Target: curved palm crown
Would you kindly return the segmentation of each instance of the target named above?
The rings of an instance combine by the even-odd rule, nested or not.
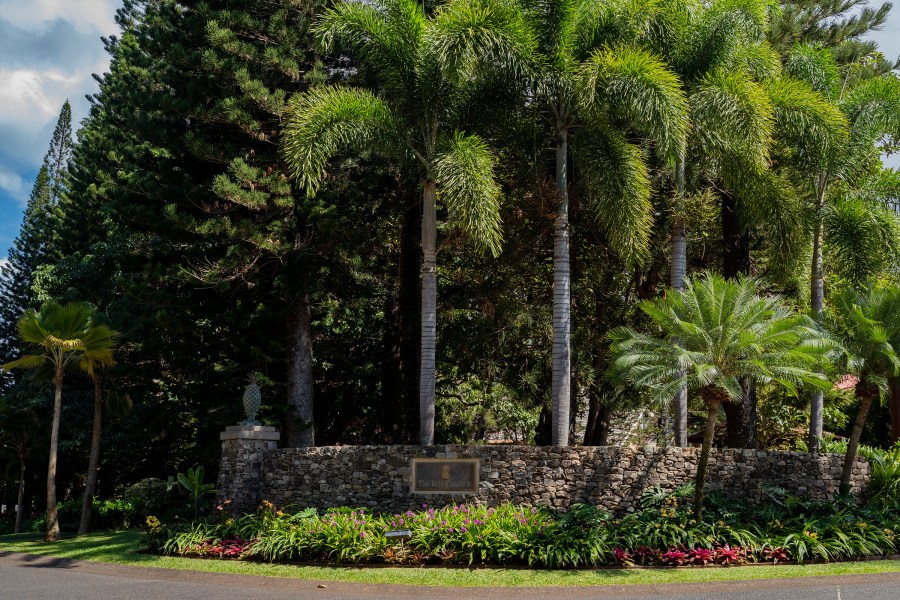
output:
[[[84,303],[72,303],[61,305],[53,301],[47,301],[36,311],[29,308],[18,321],[18,333],[25,343],[38,349],[39,353],[29,354],[2,366],[3,369],[24,368],[38,368],[48,364],[53,367],[55,388],[47,480],[47,524],[46,539],[50,542],[59,538],[59,527],[57,511],[55,479],[64,372],[69,365],[78,362],[85,372],[92,374],[95,368],[113,364],[113,351],[119,334],[104,325],[96,325],[96,311],[91,305]]]
[[[849,492],[850,479],[860,438],[870,407],[876,399],[889,393],[888,379],[900,373],[900,289],[870,285],[862,291],[846,288],[835,294],[831,304],[832,308],[826,316],[829,327],[842,342],[839,365],[845,372],[857,375],[859,380],[855,387],[855,394],[859,402],[859,409],[850,433],[841,479],[841,492]]]
[[[889,203],[900,191],[900,179],[894,171],[881,170],[877,142],[882,136],[900,134],[900,82],[894,77],[877,77],[848,84],[840,75],[833,55],[827,50],[808,45],[797,45],[785,58],[785,69],[794,77],[805,82],[823,96],[845,123],[846,132],[843,136],[818,139],[807,136],[791,140],[796,167],[809,183],[809,210],[812,229],[812,253],[810,269],[811,309],[818,320],[823,317],[825,290],[825,257],[829,259],[829,267],[859,285],[897,262],[897,234],[900,230],[900,221]],[[822,395],[815,392],[812,397],[809,442],[811,450],[816,451],[822,434]]]
[[[827,387],[828,381],[814,371],[834,345],[817,329],[809,317],[792,313],[776,299],[759,296],[754,280],[747,278],[727,281],[719,275],[708,274],[700,278],[689,278],[683,291],[671,290],[668,297],[640,303],[639,308],[648,316],[658,335],[649,335],[624,327],[611,332],[611,375],[661,400],[669,398],[679,389],[696,390],[708,406],[707,422],[696,478],[695,512],[699,516],[702,511],[706,468],[721,402],[740,398],[742,391],[739,379],[747,376],[761,383],[774,382],[794,391],[803,383]]]
[[[478,0],[455,0],[441,6],[430,19],[419,2],[412,0],[377,0],[370,2],[343,1],[325,13],[314,28],[324,51],[344,50],[367,63],[379,81],[379,92],[341,87],[318,87],[291,99],[282,144],[290,171],[312,195],[324,178],[326,163],[341,151],[376,150],[400,162],[404,170],[418,173],[423,196],[422,354],[420,368],[420,441],[425,444],[433,444],[434,426],[436,311],[436,206],[439,199],[446,205],[450,219],[467,231],[478,246],[499,254],[501,235],[499,208],[500,187],[494,175],[496,159],[485,142],[475,135],[461,131],[463,118],[494,80],[520,81],[535,45],[519,11],[507,3]]]
[[[661,8],[652,0],[522,0],[523,11],[537,44],[538,63],[534,73],[533,106],[538,107],[551,121],[550,135],[556,152],[555,176],[558,200],[554,229],[552,379],[553,445],[568,445],[571,379],[569,222],[568,217],[568,172],[570,133],[577,130],[574,156],[585,182],[585,207],[596,215],[598,225],[613,248],[632,262],[644,258],[648,251],[653,221],[650,177],[644,150],[634,140],[635,134],[652,143],[663,160],[681,152],[686,130],[686,106],[680,83],[660,57],[647,49]]]
[[[690,107],[691,132],[686,154],[677,161],[675,172],[676,193],[672,205],[670,286],[681,290],[687,265],[687,238],[684,202],[686,194],[726,188],[730,206],[722,205],[723,218],[739,214],[742,225],[765,224],[772,252],[785,253],[794,249],[802,223],[798,199],[787,181],[770,168],[770,149],[776,139],[800,140],[819,148],[844,133],[844,119],[825,97],[803,81],[784,75],[779,57],[765,39],[770,13],[769,0],[715,0],[706,4],[692,0],[666,1],[657,42],[683,82]],[[681,389],[674,398],[676,445],[686,445],[686,397]]]

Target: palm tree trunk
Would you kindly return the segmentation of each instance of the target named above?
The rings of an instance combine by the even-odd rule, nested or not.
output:
[[[823,316],[824,304],[823,243],[823,237],[824,231],[822,219],[822,210],[824,203],[825,188],[827,180],[826,174],[822,172],[818,178],[817,187],[811,273],[811,308],[813,317],[817,322],[821,322]],[[823,391],[814,389],[811,396],[810,411],[810,424],[808,444],[809,451],[813,453],[819,453],[819,442],[823,434]]]
[[[420,203],[421,198],[418,194],[416,185],[416,190],[405,209],[401,230],[400,251],[400,286],[399,291],[400,323],[400,357],[402,373],[402,391],[405,425],[405,443],[416,444],[419,440],[419,386],[420,376],[421,290],[420,270],[421,254],[420,243],[422,217]]]
[[[94,406],[91,445],[81,518],[78,532],[78,536],[88,533],[90,529],[92,502],[96,486],[100,449],[102,418],[102,388],[101,379],[95,375],[93,379],[94,387]]]
[[[850,435],[843,465],[839,489],[841,494],[848,494],[850,490],[850,482],[853,466],[856,460],[859,442],[869,410],[875,397],[879,394],[877,386],[861,380],[856,387],[856,394],[860,401],[858,412]]]
[[[59,360],[55,371],[54,382],[55,386],[54,403],[51,428],[51,434],[48,465],[47,484],[47,518],[45,540],[49,542],[59,540],[60,532],[58,520],[56,489],[56,480],[57,458],[61,412],[62,389],[63,379],[63,362]]]
[[[705,388],[700,391],[708,407],[707,421],[695,479],[694,518],[699,522],[702,516],[708,460],[714,437],[716,422],[724,391],[713,388]]]
[[[313,367],[311,319],[308,294],[305,290],[303,295],[295,300],[288,310],[288,372],[287,376],[289,413],[286,425],[288,446],[293,447],[312,447],[315,443],[313,392]]]
[[[16,513],[14,533],[21,533],[23,520],[24,508],[25,486],[26,463],[24,454],[19,453],[20,469],[20,479],[17,498]]]
[[[421,318],[421,351],[419,393],[419,436],[421,445],[432,445],[434,441],[436,357],[436,312],[437,290],[436,267],[436,195],[435,184],[432,179],[427,179],[423,186],[422,248],[423,256]]]
[[[686,271],[686,234],[684,221],[681,215],[685,191],[685,158],[679,155],[676,166],[677,205],[672,223],[671,240],[671,262],[670,285],[674,290],[683,290]],[[678,447],[687,447],[687,388],[680,388],[673,399],[674,411],[674,444]]]
[[[892,443],[896,443],[900,438],[900,378],[892,377],[889,382],[890,386],[889,412],[890,418],[890,439]]]
[[[571,322],[569,233],[568,210],[567,168],[567,130],[562,116],[557,116],[556,176],[557,192],[559,199],[559,204],[554,226],[553,327],[552,358],[552,427],[552,445],[557,446],[568,446],[569,420],[571,396],[571,359],[570,328]]]

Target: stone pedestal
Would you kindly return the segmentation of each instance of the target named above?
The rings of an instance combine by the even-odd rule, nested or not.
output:
[[[262,499],[260,495],[261,483],[261,469],[265,452],[276,449],[280,434],[274,427],[237,425],[228,427],[219,435],[222,442],[222,451],[217,484],[217,504],[221,505],[230,513],[236,515],[255,511]]]

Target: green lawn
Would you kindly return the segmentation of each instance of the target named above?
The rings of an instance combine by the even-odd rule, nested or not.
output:
[[[141,533],[133,531],[105,532],[78,538],[69,538],[50,544],[41,541],[33,534],[0,536],[0,551],[10,551],[57,557],[150,567],[332,581],[445,586],[528,586],[654,584],[777,578],[891,572],[900,572],[900,560],[807,565],[759,566],[724,568],[559,570],[493,569],[391,567],[315,566],[272,565],[261,563],[164,557],[139,553]]]

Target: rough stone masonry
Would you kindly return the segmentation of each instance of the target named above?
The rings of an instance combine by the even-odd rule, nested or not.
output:
[[[314,507],[320,509],[343,506],[364,507],[377,511],[399,512],[420,507],[424,503],[434,506],[465,501],[495,504],[507,501],[527,505],[546,505],[564,509],[577,502],[599,505],[619,514],[637,510],[642,492],[652,486],[673,489],[694,479],[700,449],[692,448],[480,446],[349,446],[277,449],[271,432],[250,432],[244,438],[233,428],[222,434],[223,450],[218,485],[218,501],[230,500],[233,512],[252,512],[264,498],[281,507]],[[714,449],[710,455],[707,490],[720,490],[727,496],[753,502],[763,501],[765,486],[781,487],[791,494],[827,500],[838,490],[843,455],[728,449]],[[477,494],[411,494],[411,460],[424,457],[445,458],[476,458],[480,460],[480,480]],[[858,458],[853,470],[852,486],[857,494],[863,493],[869,477],[869,464],[862,458]]]

